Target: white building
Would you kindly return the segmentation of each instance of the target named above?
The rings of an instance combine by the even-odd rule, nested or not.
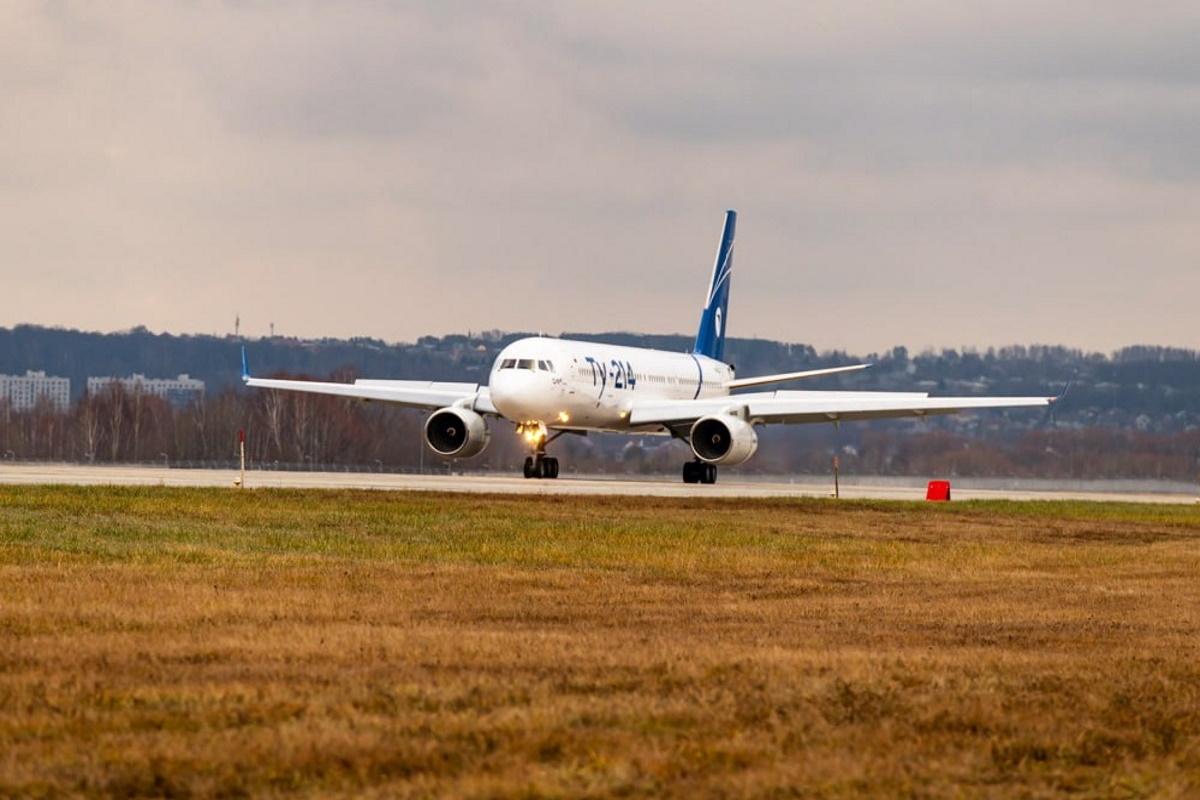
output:
[[[128,394],[138,392],[163,398],[175,405],[186,405],[200,398],[205,391],[205,381],[191,378],[185,373],[173,378],[149,378],[136,372],[132,376],[121,378],[109,376],[105,377],[92,376],[87,379],[87,390],[89,394],[97,394],[103,392],[109,385],[120,384]]]
[[[44,371],[35,371],[29,370],[23,376],[9,375],[0,375],[0,400],[7,400],[14,410],[29,410],[34,408],[42,398],[46,398],[58,411],[65,411],[70,405],[70,379],[63,377],[47,376]]]

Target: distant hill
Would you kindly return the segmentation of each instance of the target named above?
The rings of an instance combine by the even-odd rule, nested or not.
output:
[[[912,354],[900,346],[885,353],[854,354],[838,351],[818,352],[808,344],[734,338],[727,342],[727,354],[742,376],[866,361],[876,365],[863,373],[803,384],[808,388],[911,389],[950,394],[1058,394],[1070,383],[1069,393],[1054,411],[1054,428],[1110,427],[1162,433],[1200,429],[1200,352],[1175,348],[1132,346],[1107,355],[1054,346],[1016,346],[982,351],[945,349]],[[114,334],[22,325],[0,331],[0,373],[21,373],[32,368],[71,378],[73,395],[81,395],[88,376],[142,373],[155,378],[185,373],[207,382],[210,394],[237,387],[243,343],[255,373],[324,376],[340,371],[370,377],[484,380],[497,353],[505,344],[528,334],[519,332],[423,337],[414,343],[389,343],[374,339],[301,339],[282,337],[243,340],[230,336],[156,334],[141,328]],[[936,423],[950,430],[971,435],[1046,425],[1043,415],[1004,413],[960,416]],[[685,335],[566,333],[563,338],[585,338],[627,345],[683,351],[692,343]]]

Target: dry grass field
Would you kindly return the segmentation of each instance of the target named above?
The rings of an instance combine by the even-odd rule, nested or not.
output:
[[[366,492],[0,487],[0,796],[111,795],[624,796],[1185,797],[1200,797],[1200,508],[1058,503],[927,504],[440,495]]]

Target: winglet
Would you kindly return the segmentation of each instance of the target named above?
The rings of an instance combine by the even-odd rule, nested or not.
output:
[[[241,367],[242,371],[241,376],[243,381],[248,381],[250,377],[245,346],[243,345],[241,349]]]

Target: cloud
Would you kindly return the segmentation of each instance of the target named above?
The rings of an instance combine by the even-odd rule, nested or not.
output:
[[[1200,63],[1194,47],[1200,28],[1194,13],[1175,25],[1143,29],[1141,15],[1097,20],[1080,31],[1081,7],[1055,15],[1052,8],[1022,14],[1019,5],[1003,16],[983,13],[962,20],[942,6],[937,14],[901,19],[887,31],[868,24],[858,40],[810,23],[807,13],[781,12],[746,28],[739,7],[727,6],[704,29],[728,32],[699,37],[639,37],[632,31],[644,22],[631,15],[630,31],[613,31],[577,46],[586,66],[582,83],[591,98],[634,132],[673,141],[759,142],[792,141],[812,147],[819,157],[884,169],[945,162],[1113,161],[1131,170],[1152,166],[1162,174],[1195,173],[1199,159],[1187,136],[1200,125]]]
[[[1200,122],[1200,16],[1189,4],[1162,4],[1151,15],[1132,7],[1085,4],[709,4],[223,3],[12,4],[0,11],[0,87],[7,99],[0,138],[0,265],[8,299],[0,319],[114,328],[142,323],[171,330],[225,330],[238,310],[250,330],[402,338],[433,332],[486,328],[691,330],[725,207],[742,210],[730,331],[850,348],[1053,341],[1103,348],[1138,341],[1200,346],[1187,300],[1200,286],[1195,238]]]

